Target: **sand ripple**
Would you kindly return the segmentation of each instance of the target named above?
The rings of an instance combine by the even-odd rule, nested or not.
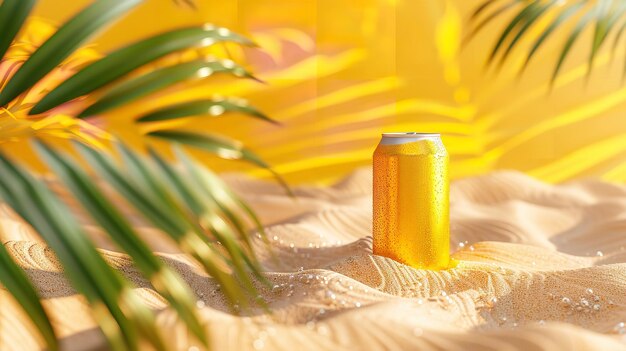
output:
[[[260,257],[275,288],[260,291],[273,310],[272,316],[260,310],[246,312],[242,317],[230,314],[212,281],[175,253],[162,254],[163,259],[180,271],[207,306],[201,310],[216,349],[249,350],[405,350],[626,350],[625,328],[619,328],[619,322],[626,322],[626,186],[584,180],[554,187],[516,172],[501,172],[454,182],[451,193],[452,248],[457,267],[444,271],[417,270],[386,258],[371,255],[371,172],[361,169],[332,187],[299,187],[295,201],[287,197],[276,185],[229,175],[226,180],[255,207],[261,216],[278,262],[272,260],[259,243]],[[26,227],[3,209],[4,244],[37,285],[68,350],[85,350],[104,345],[85,304],[64,280],[54,257],[44,243],[36,241]],[[138,294],[152,307],[161,311],[158,318],[175,348],[186,350],[193,345],[171,311],[132,266],[128,257],[114,251],[102,250],[106,259],[136,282]],[[14,306],[0,309],[0,350],[36,349],[40,342],[29,333],[29,325]],[[0,290],[2,301],[9,301],[5,291]]]

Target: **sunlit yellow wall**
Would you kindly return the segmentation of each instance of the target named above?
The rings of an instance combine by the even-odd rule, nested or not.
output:
[[[249,63],[269,85],[223,79],[219,85],[195,85],[183,94],[188,97],[206,97],[208,93],[240,94],[284,124],[279,128],[237,116],[208,121],[195,119],[182,126],[194,129],[201,127],[222,132],[243,140],[291,181],[325,181],[339,177],[354,168],[368,164],[380,133],[386,131],[440,131],[452,156],[452,173],[455,178],[501,169],[514,168],[552,182],[591,176],[618,181],[626,181],[626,88],[620,81],[624,52],[613,63],[605,53],[597,61],[597,68],[586,83],[584,78],[589,32],[580,40],[552,92],[548,92],[547,82],[561,42],[556,36],[520,78],[513,62],[496,73],[483,67],[486,55],[503,24],[503,19],[461,50],[460,43],[469,12],[479,1],[457,0],[197,0],[199,11],[176,7],[171,0],[151,0],[95,41],[98,49],[106,51],[121,44],[164,29],[187,24],[211,22],[230,27],[253,37],[264,47],[265,52],[247,52]],[[59,22],[88,1],[43,0],[37,10],[38,15]],[[139,143],[138,131],[128,126],[128,116],[152,105],[119,111],[119,116],[108,123],[110,127],[132,142]],[[253,170],[247,166],[203,156],[208,164],[222,170]],[[180,99],[180,95],[170,94],[153,100],[153,105]]]

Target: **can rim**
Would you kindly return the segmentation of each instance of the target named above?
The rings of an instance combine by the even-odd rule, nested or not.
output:
[[[441,133],[429,133],[407,132],[391,132],[389,133],[382,133],[383,138],[384,137],[399,138],[415,138],[434,137],[439,137]]]

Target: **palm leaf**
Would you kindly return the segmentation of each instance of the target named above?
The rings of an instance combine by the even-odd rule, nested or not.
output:
[[[241,159],[252,163],[264,168],[269,168],[268,164],[250,150],[244,147],[242,143],[225,137],[213,134],[170,130],[149,132],[147,135],[158,138],[191,146],[208,151],[222,158],[229,159]]]
[[[174,130],[160,130],[147,133],[147,135],[168,141],[191,146],[210,152],[222,158],[229,159],[240,159],[250,162],[271,172],[288,194],[291,196],[293,195],[288,185],[281,176],[269,167],[269,165],[258,156],[250,150],[244,147],[242,143],[222,136],[206,133],[198,133]]]
[[[250,291],[255,292],[256,290],[248,274],[248,268],[257,274],[262,279],[262,275],[254,269],[258,264],[251,261],[246,258],[247,256],[235,240],[236,236],[232,230],[231,226],[221,217],[218,214],[212,203],[197,196],[197,192],[186,178],[181,176],[165,161],[152,150],[149,150],[152,158],[165,176],[170,187],[176,190],[180,203],[186,203],[195,220],[213,236],[226,250],[232,261],[232,267],[238,276],[241,283]]]
[[[255,282],[269,283],[262,273],[246,228],[246,219],[254,223],[263,239],[267,242],[259,220],[251,209],[216,176],[183,156],[184,174],[153,152],[149,158],[141,156],[122,145],[118,147],[125,167],[112,155],[78,143],[78,151],[99,177],[151,224],[174,240],[183,252],[194,258],[219,285],[234,311],[251,306],[250,301],[257,297]],[[5,78],[9,80],[0,94],[0,106],[14,105],[6,113],[27,111],[31,115],[43,113],[70,101],[106,88],[100,98],[83,110],[79,117],[89,117],[135,101],[180,82],[221,72],[254,79],[252,75],[230,60],[184,62],[129,78],[128,74],[171,53],[224,40],[252,46],[252,41],[224,29],[211,26],[177,29],[131,44],[79,69],[74,75],[49,91],[39,102],[22,104],[27,92],[55,69],[94,34],[138,4],[142,0],[97,0],[64,24],[31,55],[12,77],[10,69]],[[133,285],[117,271],[108,266],[72,213],[43,182],[0,153],[0,197],[41,235],[55,253],[73,287],[86,298],[100,327],[113,350],[136,350],[146,341],[156,350],[165,350],[166,344],[156,328],[154,314],[132,291]],[[207,346],[206,332],[195,311],[194,296],[184,281],[170,268],[157,258],[108,195],[76,159],[42,142],[35,142],[36,150],[103,232],[131,258],[141,273],[168,302],[196,338]],[[0,250],[0,281],[26,312],[51,350],[58,348],[53,329],[32,286],[19,267],[2,246]],[[237,112],[274,123],[260,111],[236,98],[226,99],[202,99],[164,107],[137,118],[138,123],[156,122],[191,116]],[[243,159],[269,169],[267,164],[237,141],[221,137],[203,135],[203,141],[174,131],[156,131],[152,135],[184,142],[224,156]],[[6,0],[0,3],[0,54],[4,54],[14,41],[33,5],[33,0]],[[38,129],[54,116],[42,115],[32,119]],[[21,123],[31,123],[29,118],[15,117]],[[80,122],[80,129],[90,129],[89,125]],[[60,132],[53,127],[50,135]],[[81,133],[68,129],[65,133]]]
[[[253,42],[224,28],[218,28],[210,26],[177,29],[145,39],[118,50],[91,64],[84,68],[79,72],[62,83],[45,96],[30,110],[29,114],[36,114],[44,112],[61,104],[91,92],[129,73],[137,68],[173,52],[195,46],[208,46],[220,41],[231,41],[249,45]]]
[[[528,22],[532,15],[536,10],[539,6],[539,3],[534,1],[528,3],[511,21],[505,28],[493,48],[490,55],[488,60],[491,61],[494,59],[500,48],[508,37],[520,23],[524,22]]]
[[[0,37],[0,59],[3,58],[7,50],[15,38],[25,21],[32,8],[35,3],[35,0],[4,0],[0,6],[0,33],[3,33]]]
[[[239,287],[237,276],[233,276],[225,268],[230,267],[229,259],[219,252],[209,243],[205,234],[200,225],[189,218],[187,213],[174,199],[166,189],[162,182],[162,177],[152,175],[150,180],[146,182],[148,186],[146,190],[130,180],[127,175],[122,173],[110,158],[90,148],[77,144],[78,149],[91,166],[149,221],[178,243],[184,251],[196,259],[210,276],[214,278],[223,288],[226,296],[234,305],[239,304],[247,306],[247,301],[244,294]],[[155,194],[163,194],[160,202],[153,201]],[[148,168],[142,162],[135,167]]]
[[[136,119],[138,123],[165,121],[175,119],[202,115],[219,116],[227,112],[237,112],[246,114],[277,125],[277,122],[271,119],[257,109],[249,105],[246,101],[241,102],[236,99],[232,99],[214,98],[215,99],[198,100],[181,103],[182,104],[173,105],[150,112]]]
[[[500,61],[501,65],[507,60],[510,52],[523,38],[532,35],[531,28],[537,26],[538,20],[543,14],[552,12],[556,14],[554,20],[536,37],[526,56],[524,64],[520,71],[524,71],[531,59],[556,29],[566,26],[570,21],[576,21],[567,36],[558,56],[550,82],[554,82],[571,50],[582,32],[590,26],[594,28],[588,60],[588,75],[592,70],[594,61],[603,45],[610,34],[615,32],[615,38],[613,46],[614,53],[619,39],[626,27],[621,21],[626,13],[625,5],[622,1],[608,0],[580,0],[570,4],[564,4],[560,1],[526,0],[513,0],[498,8],[494,9],[493,5],[499,1],[487,0],[478,5],[470,19],[470,23],[476,23],[479,17],[485,17],[483,21],[474,26],[468,37],[472,38],[489,23],[506,13],[511,9],[517,7],[517,12],[509,22],[496,41],[487,61],[488,63],[492,63],[499,52],[503,51]],[[505,41],[511,39],[505,50]],[[571,19],[581,12],[581,17]]]
[[[103,194],[93,183],[89,177],[76,163],[42,143],[38,142],[36,146],[42,157],[72,192],[98,224],[107,231],[112,240],[133,258],[135,264],[148,279],[159,293],[167,300],[198,339],[206,346],[207,342],[205,332],[195,312],[195,302],[188,286],[183,282],[181,278],[153,255],[150,249],[139,237],[128,221],[122,215],[106,198]]]
[[[517,32],[503,53],[500,60],[501,65],[505,61],[515,45],[523,36],[529,29],[549,8],[551,3],[549,1],[548,3],[535,6],[532,9],[524,20]]]
[[[239,239],[245,243],[248,250],[242,255],[249,267],[253,272],[258,280],[269,286],[270,282],[261,273],[258,268],[260,266],[258,262],[247,233],[245,229],[245,225],[240,217],[241,212],[245,213],[255,226],[261,239],[267,244],[269,244],[262,225],[259,219],[253,211],[235,194],[230,189],[221,179],[206,169],[198,167],[180,148],[176,148],[175,152],[187,171],[189,176],[189,181],[198,193],[199,198],[210,203],[204,210],[211,209],[211,212],[221,213],[223,217],[229,220],[239,234]],[[273,255],[272,251],[268,250],[271,255]]]
[[[105,93],[100,99],[88,107],[79,114],[79,117],[83,118],[95,115],[133,101],[170,86],[188,79],[197,78],[204,78],[216,73],[228,72],[236,76],[254,78],[251,74],[231,61],[216,61],[196,60],[189,62],[183,63],[169,67],[163,68],[126,81],[118,84]]]
[[[561,12],[542,33],[536,40],[533,44],[528,54],[524,63],[523,69],[527,66],[531,59],[537,51],[553,32],[565,21],[575,14],[584,4],[583,2],[579,2],[575,4],[570,6],[566,9]]]
[[[0,106],[4,106],[31,87],[64,60],[86,40],[103,27],[138,4],[141,0],[98,0],[80,12],[67,22],[35,51],[16,73],[0,93]]]
[[[22,270],[11,258],[4,245],[0,245],[0,282],[16,300],[29,317],[45,341],[48,348],[54,351],[59,349],[55,334],[51,324],[39,300],[39,296]]]
[[[575,43],[583,29],[594,19],[595,13],[593,12],[589,12],[584,15],[579,21],[569,35],[561,50],[558,60],[552,74],[552,78],[551,81],[554,82],[559,73],[561,68],[573,45]]]
[[[0,170],[4,176],[0,180],[0,195],[18,214],[32,225],[56,253],[66,275],[74,287],[85,296],[92,306],[103,331],[107,336],[112,348],[118,350],[137,349],[137,337],[140,332],[158,350],[165,350],[162,340],[154,326],[154,317],[144,304],[137,302],[137,296],[132,293],[130,284],[115,271],[106,264],[68,209],[39,181],[17,166],[3,155],[0,154]]]

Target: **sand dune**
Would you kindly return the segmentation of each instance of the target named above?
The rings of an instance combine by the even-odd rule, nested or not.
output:
[[[626,186],[584,180],[557,186],[542,183],[519,173],[501,172],[454,182],[451,191],[452,248],[457,267],[444,271],[417,270],[371,253],[371,172],[361,169],[332,187],[297,187],[297,200],[290,199],[274,184],[231,175],[225,178],[259,212],[279,262],[272,260],[259,243],[260,258],[274,287],[261,292],[273,310],[273,315],[251,310],[241,317],[230,314],[212,281],[163,243],[155,242],[161,256],[180,271],[206,306],[201,310],[216,350],[423,350],[626,350],[626,298]],[[15,217],[2,210],[3,243],[37,285],[67,350],[104,349],[106,345],[90,316],[84,300],[76,295],[63,278],[52,252]],[[158,318],[174,347],[187,351],[193,344],[165,303],[131,265],[126,255],[113,251],[100,236],[104,257],[136,282],[138,295],[159,312]],[[37,350],[40,341],[31,336],[29,324],[4,291],[0,289],[0,350]],[[101,234],[91,227],[96,239]]]

